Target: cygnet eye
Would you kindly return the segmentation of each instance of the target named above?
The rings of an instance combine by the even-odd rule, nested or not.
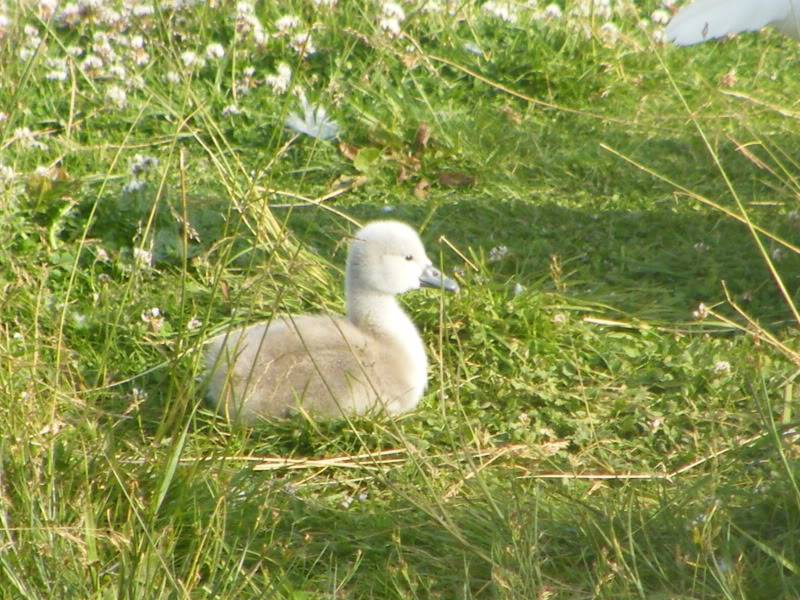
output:
[[[405,258],[406,261],[412,261],[413,259],[413,255],[409,254],[410,255],[406,255]]]

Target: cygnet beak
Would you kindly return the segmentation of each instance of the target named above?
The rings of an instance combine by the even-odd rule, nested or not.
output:
[[[450,292],[459,292],[459,285],[453,280],[445,276],[437,269],[432,265],[428,265],[421,274],[419,280],[422,287],[440,288]]]

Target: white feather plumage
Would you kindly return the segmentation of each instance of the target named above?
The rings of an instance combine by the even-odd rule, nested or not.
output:
[[[800,39],[800,0],[697,0],[691,4],[682,8],[666,27],[666,35],[668,40],[679,46],[688,46],[742,32],[757,31],[770,25],[789,37]]]

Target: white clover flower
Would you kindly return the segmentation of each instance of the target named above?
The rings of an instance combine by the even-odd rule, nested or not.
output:
[[[122,81],[126,80],[127,76],[127,72],[124,66],[116,64],[109,67],[108,71],[108,75],[112,77]]]
[[[74,58],[77,58],[83,55],[84,52],[83,48],[76,46],[67,46],[65,50],[66,54]]]
[[[190,69],[202,69],[205,65],[205,59],[201,58],[195,51],[186,50],[181,55],[181,60],[186,67]]]
[[[0,192],[7,191],[13,189],[15,182],[17,178],[17,174],[12,167],[7,166],[0,163]]]
[[[142,312],[140,317],[143,322],[148,322],[154,319],[158,319],[162,317],[160,309],[157,307],[153,307]]]
[[[566,324],[568,320],[567,314],[562,313],[557,313],[552,317],[551,322],[555,325],[560,326]]]
[[[89,76],[92,77],[96,77],[102,74],[102,71],[104,64],[101,58],[93,54],[88,54],[83,60],[80,65],[81,70]]]
[[[138,267],[143,268],[148,268],[152,266],[153,262],[153,256],[152,252],[138,247],[133,248],[133,254],[134,262]]]
[[[141,190],[146,186],[146,182],[144,180],[137,178],[132,178],[122,189],[123,194],[132,194],[137,192]]]
[[[8,119],[8,114],[4,112],[0,112],[0,123],[6,122]]]
[[[605,22],[600,28],[600,36],[604,43],[611,46],[616,45],[620,37],[620,30],[613,22]]]
[[[225,54],[224,48],[221,44],[217,43],[211,43],[206,46],[205,53],[206,58],[210,60],[218,60],[223,58]]]
[[[285,34],[292,30],[300,26],[301,22],[297,16],[293,15],[286,15],[282,17],[275,21],[275,26],[280,34]]]
[[[669,12],[665,10],[661,9],[656,9],[651,15],[651,20],[655,23],[661,25],[666,25],[670,21],[671,17]]]
[[[9,32],[11,28],[11,21],[7,15],[0,13],[0,40],[2,40]]]
[[[526,288],[521,284],[517,282],[516,282],[513,289],[513,294],[514,296],[518,296],[525,292]]]
[[[665,44],[667,40],[665,30],[661,28],[653,30],[651,37],[654,43],[659,44]]]
[[[165,80],[169,83],[174,85],[180,83],[181,79],[178,73],[174,71],[168,71],[165,75]]]
[[[109,263],[111,259],[107,251],[103,248],[98,246],[95,251],[95,256],[97,261],[104,263]]]
[[[106,89],[105,100],[119,109],[124,109],[127,105],[127,93],[124,88],[117,85],[111,85]]]
[[[713,374],[718,375],[729,374],[731,370],[731,366],[729,362],[724,360],[722,361],[718,361],[714,364],[713,369]]]
[[[500,245],[492,248],[489,253],[488,260],[489,263],[499,262],[507,256],[509,251],[508,247],[504,245]]]
[[[337,5],[337,0],[313,0],[313,2],[317,7],[322,8],[333,8]]]
[[[24,148],[42,150],[46,149],[46,144],[37,139],[33,132],[28,127],[18,127],[13,133],[13,137],[14,141]]]
[[[291,83],[292,71],[290,67],[285,63],[279,63],[276,70],[276,74],[272,75],[268,75],[265,79],[265,83],[277,94],[283,94],[287,92]]]
[[[27,47],[21,47],[18,52],[18,56],[21,62],[27,62],[33,57],[35,53],[35,49]]]
[[[58,5],[58,0],[39,0],[37,4],[38,4],[38,14],[40,18],[44,21],[49,21],[54,15]]]
[[[241,109],[235,104],[231,104],[222,109],[222,116],[225,117],[237,116],[241,114]]]
[[[77,4],[73,2],[68,2],[59,13],[57,17],[59,24],[65,27],[73,27],[81,20],[80,10]]]
[[[304,113],[302,119],[297,113],[292,113],[287,117],[286,126],[296,132],[302,134],[325,141],[333,140],[339,135],[340,129],[337,123],[329,118],[324,108],[320,106],[314,107],[309,104],[307,100],[303,97],[301,103]]]
[[[196,318],[191,318],[187,323],[186,327],[188,331],[193,331],[199,329],[202,325],[202,321]]]
[[[52,81],[66,81],[68,75],[66,59],[62,58],[51,58],[46,61],[46,65],[49,70],[45,75],[45,79]]]
[[[385,31],[394,37],[398,37],[401,32],[401,27],[400,22],[397,18],[391,17],[384,17],[379,20],[379,28]]]
[[[140,35],[135,35],[130,38],[129,43],[130,47],[134,49],[143,49],[145,44],[144,37]]]
[[[400,22],[404,21],[406,16],[404,11],[402,7],[398,4],[394,2],[388,1],[382,3],[381,7],[381,11],[384,16],[388,18],[394,18]]]
[[[133,157],[130,168],[131,174],[135,177],[145,174],[158,166],[159,160],[152,156],[138,154]]]
[[[255,12],[253,3],[248,1],[241,1],[237,3],[236,8],[237,15],[244,16],[253,15]]]
[[[548,20],[557,20],[561,19],[563,15],[562,10],[559,5],[551,2],[544,10],[544,18]]]
[[[155,15],[155,10],[154,6],[147,4],[135,4],[131,9],[131,13],[135,18],[140,19],[146,18]]]
[[[512,24],[517,22],[518,18],[518,12],[517,7],[509,2],[490,0],[482,5],[482,11],[495,18]]]
[[[294,35],[289,43],[297,53],[304,57],[312,55],[316,53],[316,49],[313,42],[310,32],[302,32]]]
[[[692,315],[695,320],[702,320],[708,317],[710,313],[708,307],[704,303],[700,303],[697,309],[692,312]]]

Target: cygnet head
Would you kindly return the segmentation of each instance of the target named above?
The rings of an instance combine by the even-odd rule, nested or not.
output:
[[[347,286],[349,291],[369,292],[390,295],[395,295],[423,287],[431,287],[442,288],[449,291],[458,291],[458,285],[452,280],[443,276],[433,265],[427,256],[423,245],[415,230],[403,223],[395,221],[375,221],[365,226],[357,233],[352,241],[347,261]]]

